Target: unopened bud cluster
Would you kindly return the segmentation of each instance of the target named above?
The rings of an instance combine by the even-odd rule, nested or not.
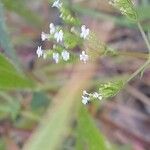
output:
[[[131,0],[109,0],[109,4],[110,4],[119,10],[120,10],[120,12],[128,18],[134,21],[137,21],[137,13]]]
[[[116,95],[122,88],[124,84],[125,83],[121,80],[116,80],[118,81],[105,83],[100,85],[99,92],[102,93],[103,97],[106,98],[112,97]]]

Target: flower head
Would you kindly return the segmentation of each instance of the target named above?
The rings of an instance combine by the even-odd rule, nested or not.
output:
[[[56,64],[57,63],[59,62],[59,53],[53,53],[53,58]]]
[[[66,61],[70,59],[70,53],[65,50],[63,50],[61,54],[64,61]]]
[[[42,31],[41,36],[42,41],[44,41],[49,38],[49,35],[43,32]]]
[[[82,96],[82,102],[85,106],[88,102],[89,100],[90,102],[90,98],[85,96]]]
[[[52,7],[61,8],[62,4],[60,1],[61,0],[57,0],[53,3]]]
[[[95,93],[89,93],[85,90],[84,89],[82,96],[82,102],[83,104],[87,104],[88,102],[93,100],[96,99],[102,100],[102,98],[103,98],[101,93],[93,92]]]
[[[82,63],[86,63],[89,59],[89,56],[84,52],[86,51],[82,51],[82,53],[80,55],[80,60],[84,62]]]
[[[38,46],[36,53],[38,56],[38,58],[42,56],[43,54],[43,49],[42,51],[41,46]]]
[[[55,28],[54,24],[52,23],[51,22],[49,26],[50,30],[50,34],[54,34],[56,29]]]
[[[90,30],[88,28],[87,29],[85,25],[82,25],[81,30],[81,32],[80,37],[84,39],[86,39],[88,37]]]
[[[55,33],[54,35],[54,39],[55,38],[57,42],[62,42],[63,38],[63,31],[61,29],[60,31]]]

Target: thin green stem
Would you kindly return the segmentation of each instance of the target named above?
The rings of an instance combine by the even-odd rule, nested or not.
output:
[[[149,52],[149,56],[147,61],[137,70],[129,77],[126,83],[128,83],[130,81],[136,76],[144,71],[146,67],[147,68],[150,64],[150,44],[146,35],[140,23],[138,23],[138,27],[145,42],[147,46]]]
[[[146,35],[140,23],[138,23],[138,27],[145,42],[149,51],[149,57],[150,55],[150,44]]]
[[[126,83],[127,83],[133,79],[133,78],[139,74],[146,68],[147,68],[148,65],[150,65],[150,59],[148,59],[142,66],[131,75],[128,79]]]

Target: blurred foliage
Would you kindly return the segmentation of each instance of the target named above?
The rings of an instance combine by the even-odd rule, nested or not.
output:
[[[64,90],[62,90],[59,97],[56,98],[59,100],[59,103],[53,106],[53,108],[49,107],[49,110],[47,114],[44,119],[45,120],[41,120],[41,124],[39,128],[38,129],[24,148],[23,150],[40,150],[44,148],[44,150],[54,150],[61,146],[61,142],[64,140],[65,132],[68,131],[68,123],[69,123],[72,116],[70,113],[71,113],[72,107],[73,107],[75,98],[70,94],[66,95],[64,92],[66,91]],[[62,98],[63,98],[63,100],[59,99]]]
[[[134,28],[136,27],[134,23],[126,18],[127,17],[121,16],[116,16],[109,14],[103,13],[105,12],[95,10],[81,6],[77,4],[73,5],[72,9],[80,14],[83,14],[88,15],[95,18],[96,19],[102,19],[112,21],[117,24],[122,26],[126,26],[132,28],[130,27]],[[146,5],[142,6],[144,5],[140,6],[137,6],[136,8],[139,20],[141,21],[148,20],[150,19],[150,5],[144,6]],[[150,28],[149,22],[144,22],[142,25],[145,30],[149,30]]]
[[[0,139],[0,150],[5,150],[6,148],[4,141],[1,137]]]
[[[3,5],[2,5],[0,1],[0,45],[4,50],[7,55],[11,58],[16,65],[17,66],[19,67],[20,66],[19,63],[18,59],[16,55],[16,53],[11,42],[8,32],[7,26],[5,22],[4,13]]]
[[[3,6],[0,4],[0,42],[1,46],[9,57],[13,60],[13,65],[10,60],[4,56],[0,54],[0,89],[4,90],[0,92],[1,103],[0,110],[0,118],[2,119],[7,118],[11,119],[16,127],[26,129],[34,127],[35,122],[41,124],[37,131],[34,135],[25,146],[23,150],[42,150],[44,147],[44,150],[54,150],[61,147],[62,142],[65,138],[67,133],[66,131],[70,130],[69,125],[71,119],[79,110],[79,114],[74,118],[77,122],[77,130],[74,130],[77,139],[75,144],[76,150],[82,150],[87,147],[91,150],[114,150],[113,146],[106,140],[99,130],[91,116],[87,112],[86,108],[80,107],[76,109],[77,107],[74,100],[78,100],[75,96],[76,93],[69,92],[71,87],[68,89],[61,92],[63,93],[58,99],[58,100],[62,99],[63,100],[56,103],[58,104],[53,107],[50,102],[51,98],[49,92],[50,88],[55,88],[55,93],[58,89],[56,83],[52,82],[48,82],[48,87],[46,87],[46,84],[41,83],[43,87],[39,91],[35,91],[34,81],[29,79],[19,72],[14,65],[18,63],[16,54],[10,39],[6,25],[4,17]],[[19,0],[1,0],[4,6],[6,10],[14,12],[18,14],[28,22],[36,26],[41,26],[41,20],[38,15],[29,9],[25,6],[25,1]],[[78,6],[74,4],[73,9],[81,13],[97,18],[109,19],[121,25],[133,27],[133,24],[127,20],[123,17],[118,17],[107,14]],[[31,93],[31,99],[29,108],[22,109],[22,102],[14,93],[13,98],[11,94],[3,91],[5,90],[16,91],[16,93],[21,93],[15,89],[19,89],[21,91],[28,91],[25,89],[30,89]],[[140,20],[144,21],[145,19],[149,19],[150,6],[146,6],[144,2],[142,7],[137,8],[139,14]],[[71,37],[65,44],[72,48],[77,45],[79,41],[75,38],[73,44],[71,40],[72,36],[70,35],[66,35],[66,38]],[[5,150],[5,144],[4,140],[0,139],[0,150]],[[48,109],[48,112],[43,120],[41,119],[43,112]],[[40,71],[37,69],[39,71],[36,75],[44,78],[45,76],[40,72],[43,68],[42,67]],[[53,67],[58,73],[59,66],[55,67],[54,65],[49,66],[49,63],[47,68]],[[149,24],[144,24],[145,29],[149,29]],[[48,77],[47,82],[52,76],[52,72]],[[43,93],[42,89],[46,89],[47,92]],[[110,90],[118,90],[114,88]],[[72,23],[74,24],[75,19]],[[62,65],[60,68],[64,67]],[[55,72],[51,71],[55,74]]]
[[[29,88],[33,87],[33,85],[32,81],[31,81],[19,73],[14,66],[10,63],[8,59],[7,59],[2,55],[0,53],[0,89],[8,89],[23,88]]]
[[[39,27],[40,26],[41,26],[42,21],[40,17],[35,13],[29,9],[28,8],[25,3],[25,1],[19,0],[11,1],[13,0],[1,0],[1,1],[6,9],[13,12],[17,13],[19,15],[28,22],[34,25],[35,26]]]
[[[46,93],[42,92],[35,92],[34,91],[33,96],[31,103],[31,107],[32,111],[36,112],[37,113],[41,112],[40,113],[42,112],[48,107],[49,103],[49,97],[47,97]]]

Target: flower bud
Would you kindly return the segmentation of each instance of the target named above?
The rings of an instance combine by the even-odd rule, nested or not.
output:
[[[124,82],[119,80],[119,81],[114,82],[110,82],[103,84],[100,85],[99,91],[102,95],[102,97],[107,98],[115,96],[122,88],[124,84]]]

